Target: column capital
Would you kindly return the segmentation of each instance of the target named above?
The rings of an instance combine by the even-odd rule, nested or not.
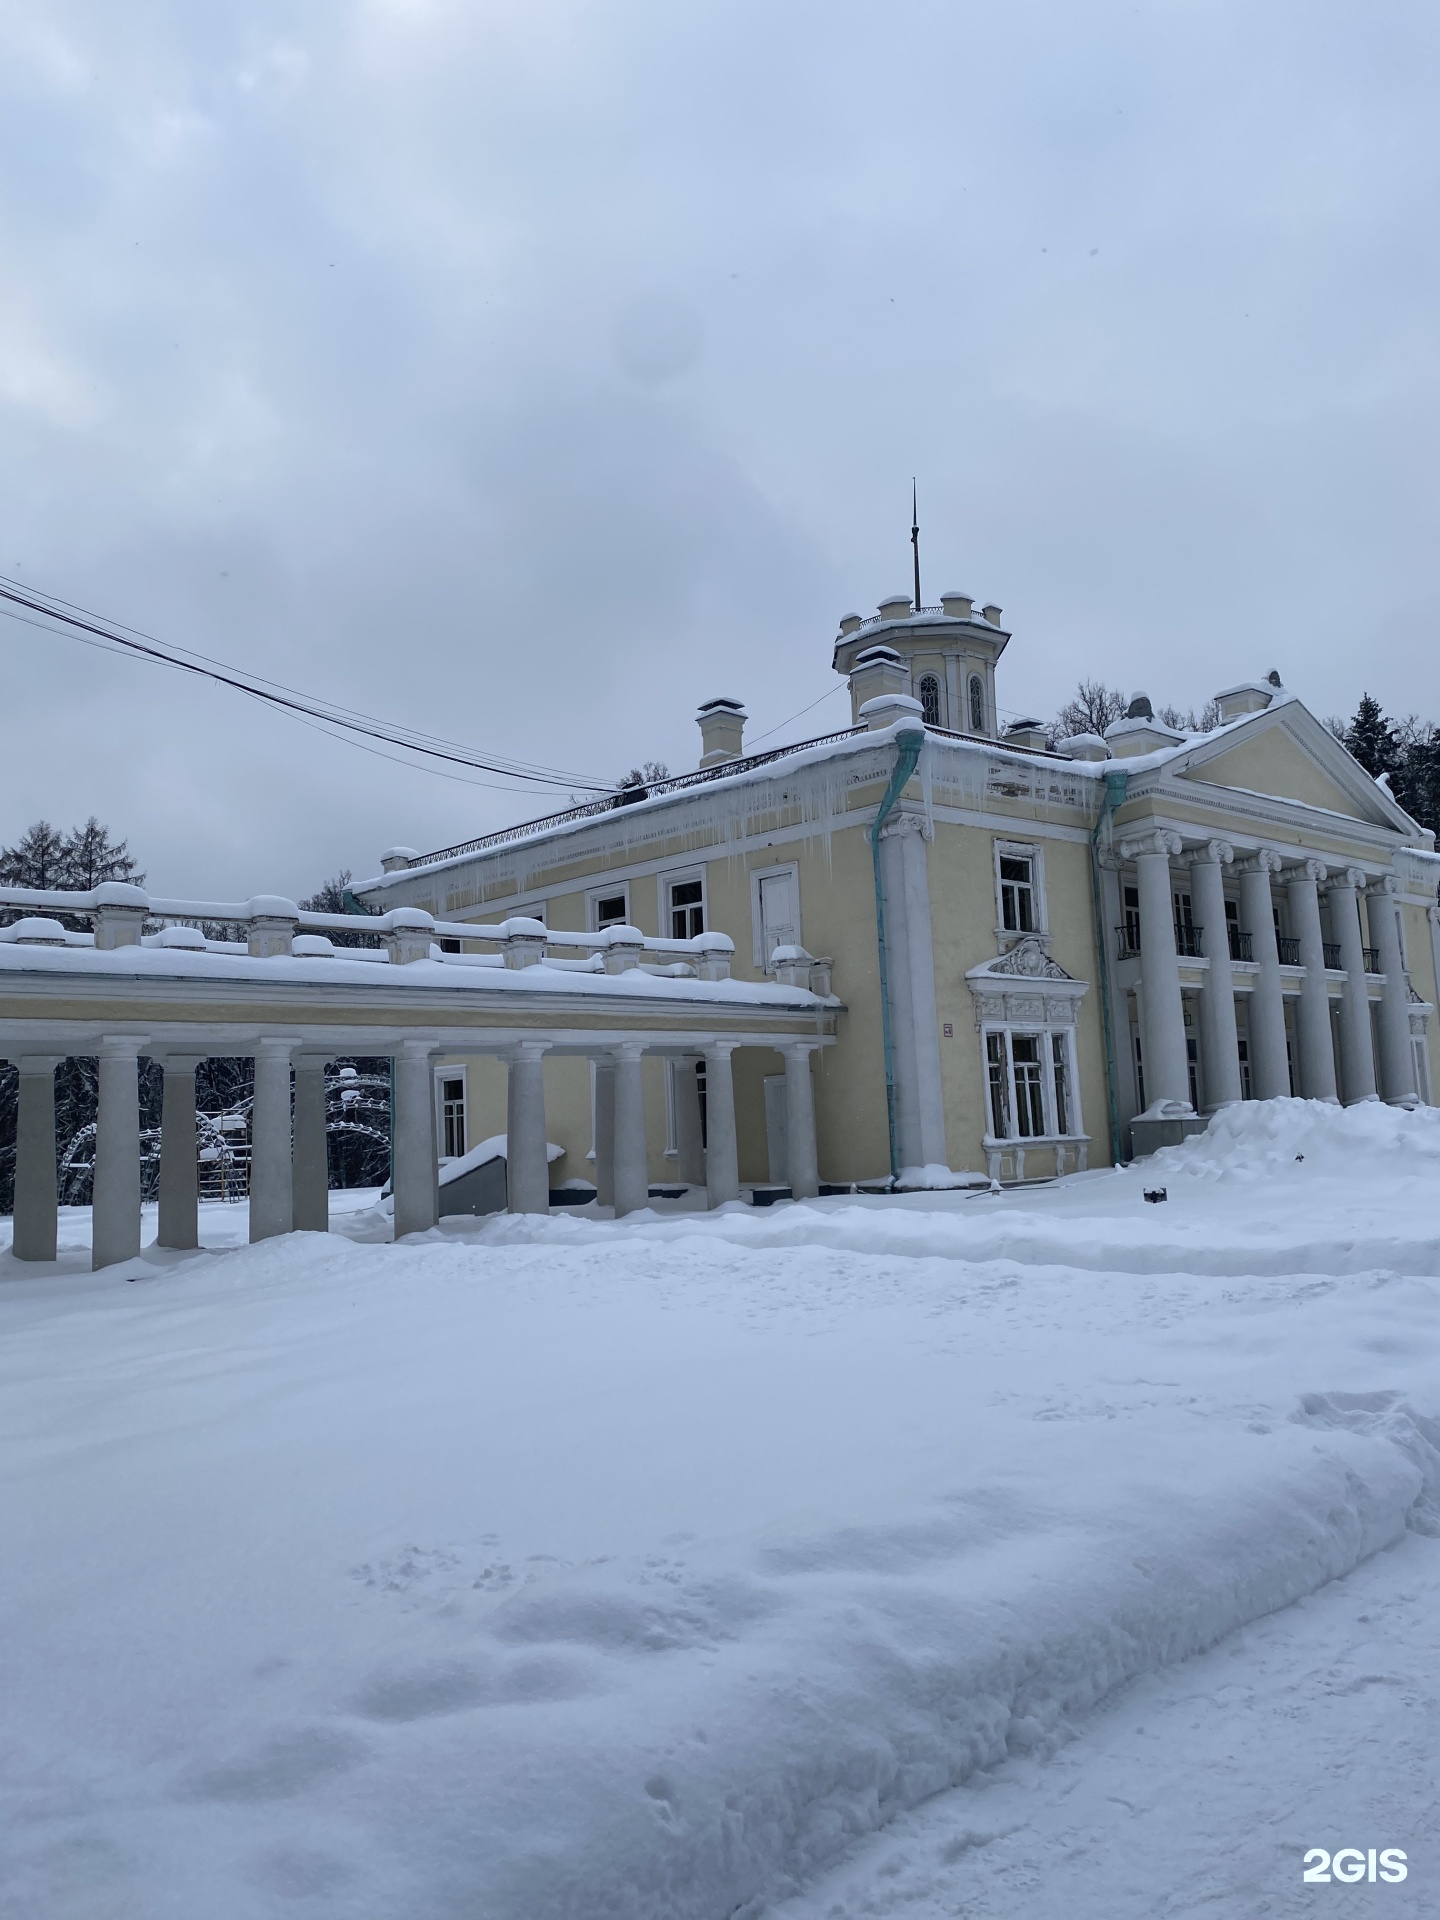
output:
[[[798,1038],[786,1038],[779,1043],[778,1050],[785,1056],[806,1056],[819,1049],[820,1041]]]
[[[1293,863],[1284,869],[1284,876],[1287,882],[1296,881],[1308,881],[1318,885],[1326,880],[1328,873],[1326,863],[1318,858],[1307,857]]]
[[[436,1036],[404,1037],[393,1050],[392,1057],[419,1058],[428,1058],[440,1049],[440,1042]]]
[[[1234,863],[1235,853],[1231,842],[1218,838],[1213,838],[1198,846],[1189,848],[1185,856],[1191,866],[1206,864],[1227,865]]]
[[[1282,856],[1276,849],[1261,847],[1249,856],[1235,863],[1241,872],[1256,872],[1271,875],[1278,873],[1284,864]]]
[[[645,1042],[625,1040],[617,1043],[609,1050],[617,1062],[638,1060],[643,1058],[646,1051]]]
[[[737,1041],[725,1038],[709,1039],[705,1044],[703,1050],[706,1056],[721,1056],[728,1058],[737,1050],[741,1043]]]
[[[1392,874],[1384,874],[1371,881],[1366,890],[1369,896],[1377,898],[1388,896],[1396,896],[1402,891],[1402,884],[1398,877]]]
[[[1157,855],[1173,860],[1181,854],[1183,845],[1180,835],[1170,830],[1158,829],[1121,842],[1121,853],[1128,861],[1147,855]]]
[[[111,1057],[122,1058],[138,1055],[149,1043],[149,1035],[110,1035],[102,1035],[100,1042],[100,1050]]]
[[[1329,875],[1328,886],[1331,891],[1347,889],[1359,892],[1364,890],[1367,882],[1367,875],[1362,868],[1352,865],[1338,869]]]
[[[253,1043],[254,1053],[268,1057],[275,1057],[283,1054],[288,1061],[296,1049],[301,1043],[297,1035],[259,1035]]]
[[[516,1042],[506,1049],[506,1058],[515,1062],[541,1060],[551,1048],[552,1043],[548,1040],[532,1039],[527,1038]],[[432,1043],[427,1050],[432,1051],[438,1050]],[[406,1042],[407,1050],[415,1043]]]

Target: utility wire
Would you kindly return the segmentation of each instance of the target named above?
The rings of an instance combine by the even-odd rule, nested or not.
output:
[[[322,722],[344,734],[357,734],[433,759],[497,775],[503,779],[549,788],[577,787],[597,792],[609,791],[613,783],[578,776],[561,770],[485,755],[460,744],[406,728],[389,725],[371,716],[332,702],[321,702],[289,687],[186,649],[163,643],[137,629],[90,614],[89,610],[30,589],[0,574],[0,613],[53,633],[56,628],[11,611],[21,606],[72,631],[77,637],[94,636],[89,643],[104,642],[106,651],[124,651],[223,685],[294,716]]]

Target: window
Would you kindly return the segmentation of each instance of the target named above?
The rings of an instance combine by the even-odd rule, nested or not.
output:
[[[1033,859],[1028,855],[1000,853],[999,860],[1001,923],[1004,930],[1015,932],[1033,932],[1037,926]]]
[[[1138,954],[1140,950],[1140,919],[1138,887],[1126,885],[1123,889],[1123,930],[1125,953],[1122,957]]]
[[[1253,1098],[1248,1046],[1248,1037],[1242,1036],[1237,1039],[1237,1046],[1242,1093],[1242,1099],[1247,1100]]]
[[[1062,1033],[1053,1033],[1051,1039],[1056,1132],[1063,1135],[1071,1131],[1069,1119],[1069,1051],[1067,1037]]]
[[[705,931],[704,893],[703,879],[696,877],[670,882],[667,888],[669,906],[670,936],[675,939],[693,939]]]
[[[462,1157],[466,1150],[465,1081],[463,1076],[445,1076],[441,1082],[441,1095],[443,1150],[445,1156],[452,1159]]]
[[[754,932],[754,961],[756,966],[768,970],[773,953],[777,947],[801,944],[799,905],[798,871],[793,865],[752,874],[752,921]]]
[[[593,923],[592,931],[601,931],[610,926],[629,924],[628,892],[623,888],[617,891],[593,894],[590,898],[590,911]]]
[[[937,676],[927,673],[920,678],[918,685],[918,694],[922,709],[922,719],[927,726],[937,727],[941,725],[940,685]]]
[[[1046,1133],[1040,1055],[1040,1036],[1035,1034],[1013,1034],[1011,1038],[1011,1046],[1018,1135],[1023,1138],[1038,1137]]]
[[[1189,1094],[1191,1105],[1198,1114],[1201,1110],[1198,1070],[1198,1044],[1195,1038],[1187,1036],[1186,1042]]]
[[[982,734],[985,730],[985,707],[983,683],[978,675],[972,675],[969,680],[968,692],[970,727],[973,732]]]
[[[993,1135],[998,1138],[1007,1138],[1010,1134],[1007,1066],[1005,1056],[1005,1035],[1001,1033],[990,1033],[986,1040],[988,1077],[991,1107],[991,1127]]]
[[[1133,1041],[1138,1102],[1141,1112],[1146,1108],[1145,1085],[1144,1077],[1142,1043],[1138,1027],[1133,1031]]]

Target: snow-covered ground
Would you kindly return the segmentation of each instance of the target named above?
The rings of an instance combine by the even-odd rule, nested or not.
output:
[[[363,1195],[331,1233],[245,1247],[243,1209],[206,1209],[204,1235],[225,1249],[88,1275],[76,1216],[54,1271],[1,1260],[7,1913],[28,1920],[238,1920],[301,1913],[358,1920],[816,1920],[1306,1914],[1362,1898],[1395,1917],[1440,1912],[1434,1773],[1440,1742],[1440,1112],[1329,1111],[1290,1101],[1246,1108],[1146,1167],[1007,1194],[942,1193],[753,1210],[457,1223],[395,1247]],[[1302,1886],[1307,1848],[1405,1848],[1404,1885]]]

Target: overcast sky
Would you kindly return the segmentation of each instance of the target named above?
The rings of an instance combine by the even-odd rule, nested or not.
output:
[[[767,745],[846,722],[829,655],[839,615],[909,586],[909,481],[919,475],[926,600],[951,587],[1000,603],[1015,634],[1000,670],[1004,707],[1050,714],[1084,673],[1184,705],[1273,667],[1320,714],[1352,710],[1360,692],[1440,721],[1436,511],[1440,8],[1343,0],[929,4],[414,0],[13,2],[0,8],[0,131],[6,282],[0,308],[0,572],[252,670],[424,729],[603,780],[648,757],[693,766],[700,699],[740,696]],[[44,814],[64,827],[94,812],[130,841],[160,892],[308,891],[342,866],[367,875],[390,843],[431,848],[565,803],[567,793],[503,793],[387,762],[221,691],[1,619],[0,840]]]

